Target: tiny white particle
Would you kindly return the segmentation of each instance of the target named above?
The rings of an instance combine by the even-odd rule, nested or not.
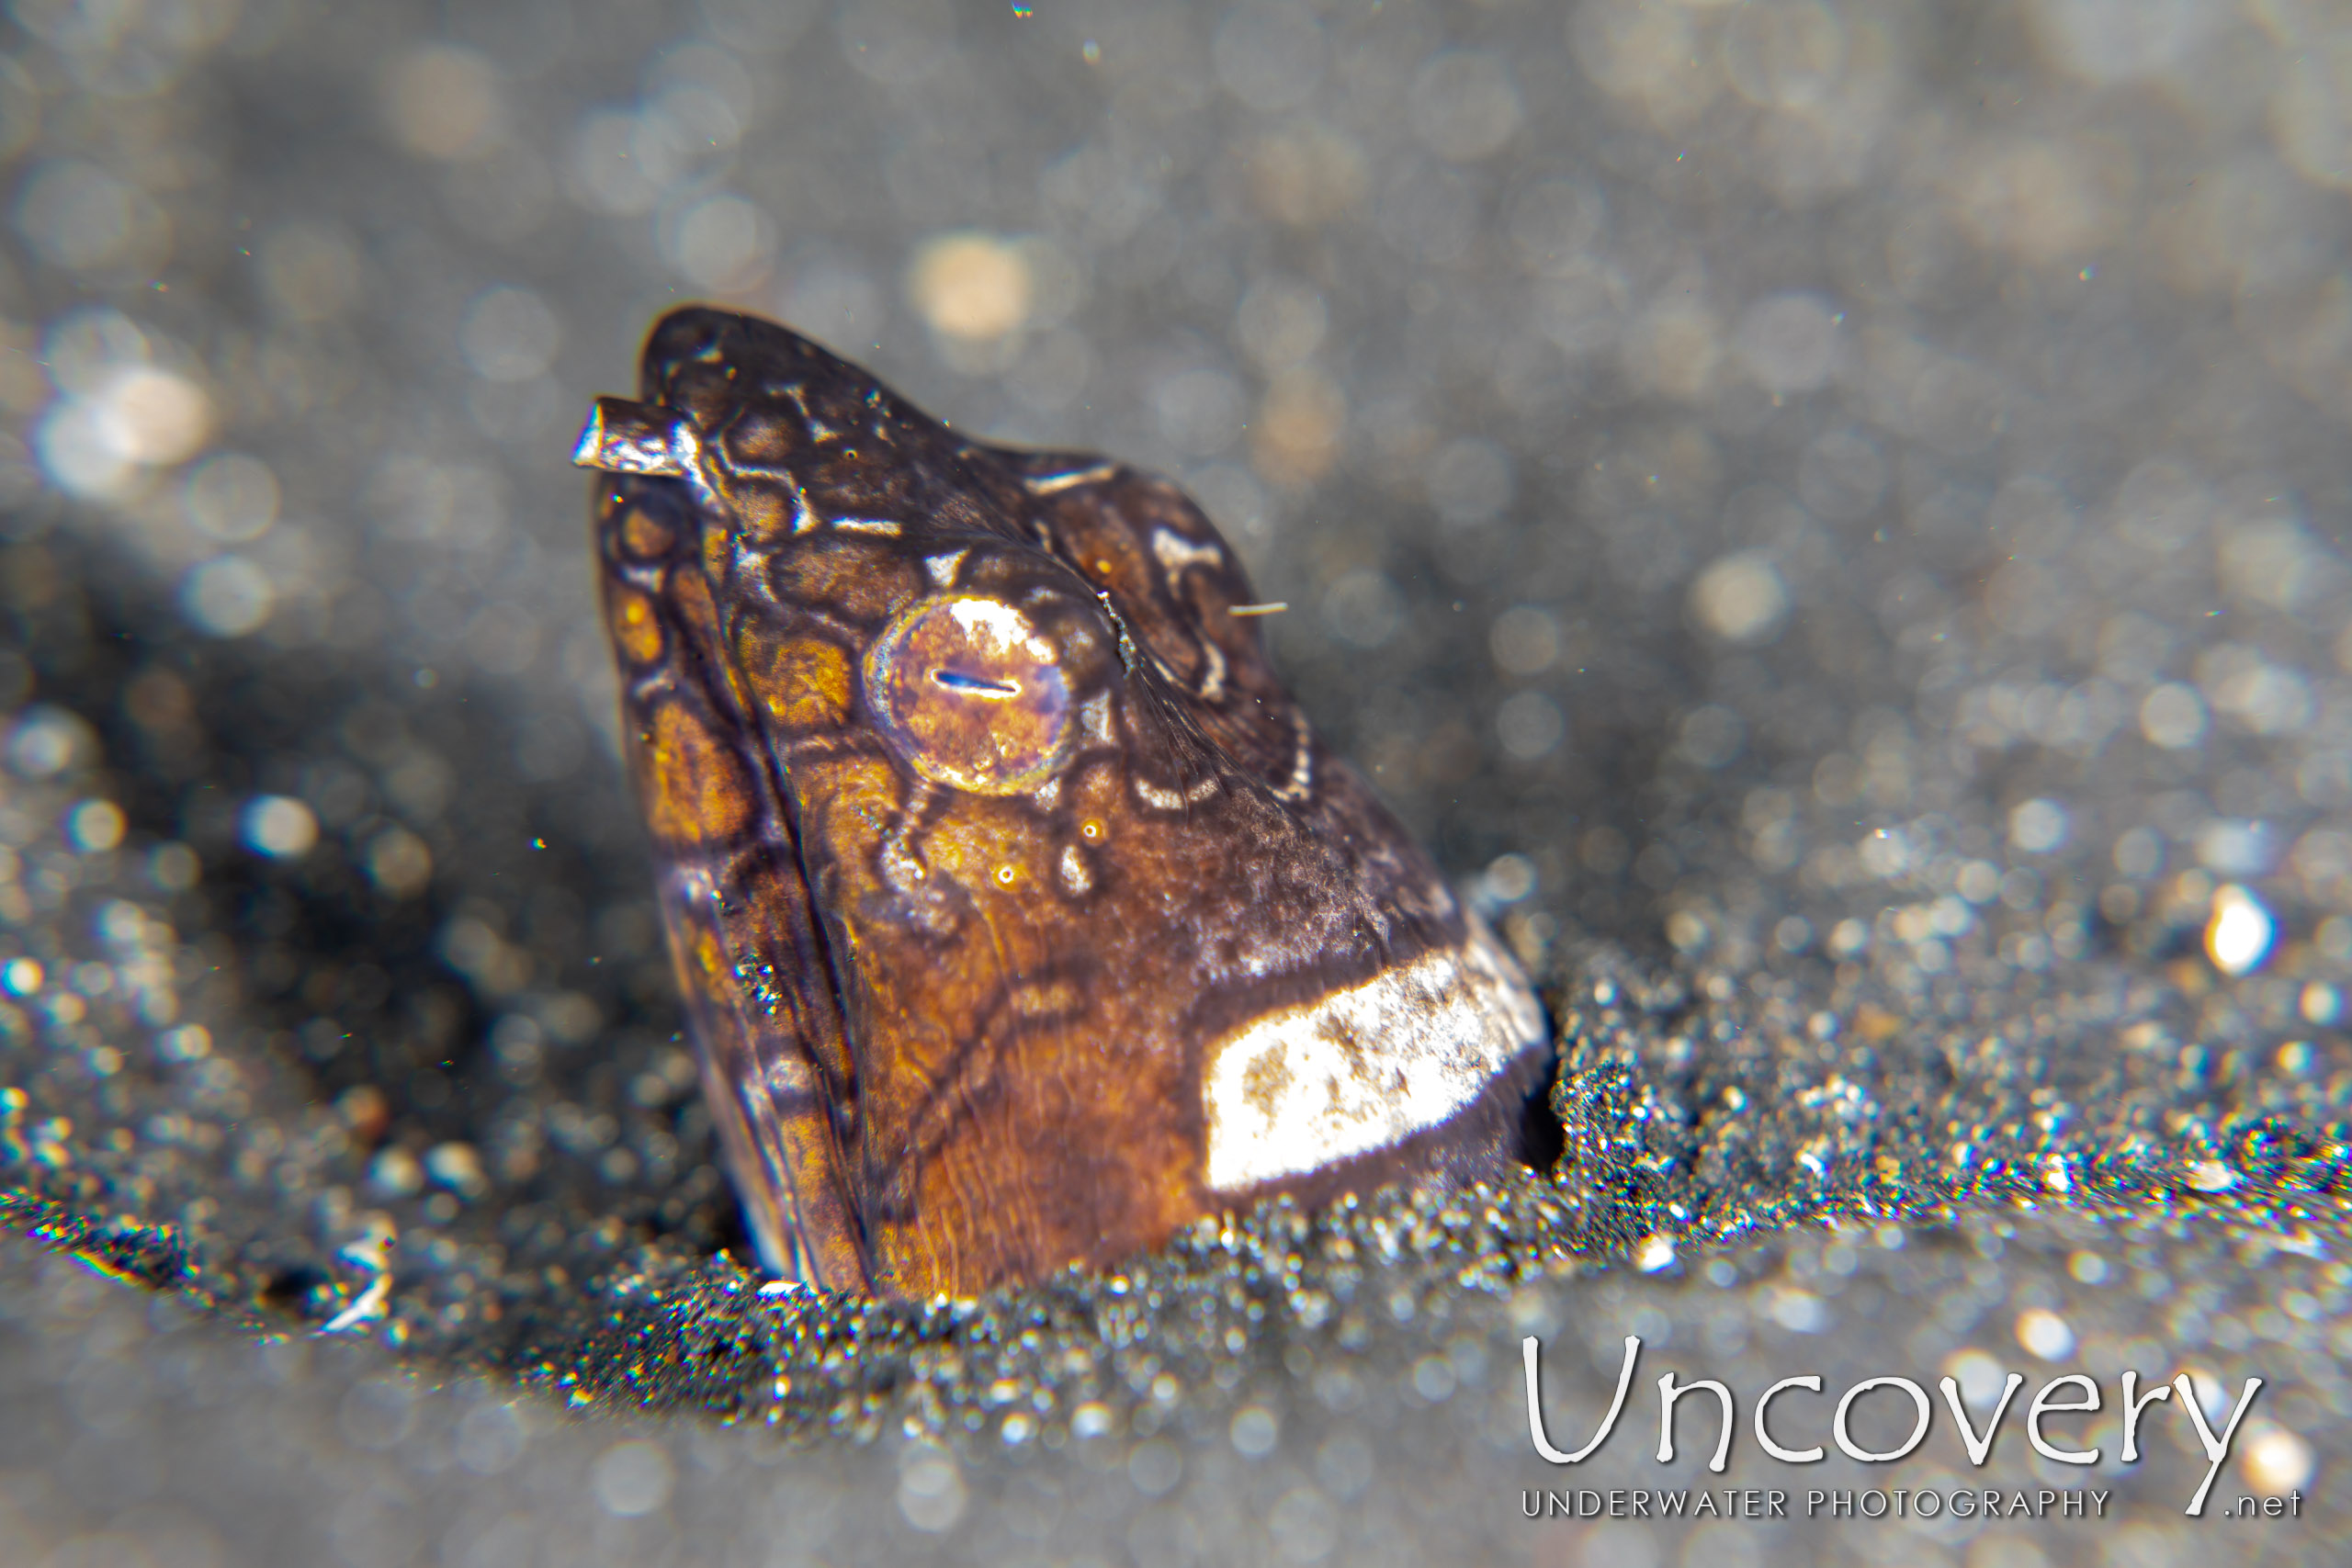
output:
[[[2237,1174],[2220,1160],[2207,1159],[2193,1164],[2188,1174],[2188,1183],[2192,1190],[2207,1193],[2218,1193],[2229,1190],[2237,1184]]]
[[[1272,1452],[1279,1443],[1279,1420],[1273,1412],[1262,1405],[1250,1404],[1236,1413],[1229,1425],[1229,1437],[1235,1450],[1246,1458],[1260,1459]]]
[[[118,847],[125,837],[126,820],[121,809],[111,802],[102,799],[92,799],[80,804],[68,814],[66,820],[66,837],[74,849],[85,853],[102,852]]]
[[[2276,928],[2267,908],[2246,888],[2232,883],[2220,887],[2214,894],[2205,937],[2206,947],[2212,963],[2226,975],[2238,977],[2259,966],[2269,952]]]
[[[294,859],[308,853],[319,837],[317,819],[306,803],[282,795],[261,795],[248,804],[240,818],[241,835],[249,849],[274,858]]]
[[[1689,600],[1694,617],[1703,628],[1728,642],[1743,644],[1764,641],[1781,626],[1790,607],[1789,591],[1770,558],[1759,550],[1744,550],[1722,557],[1702,571],[1692,583]]]
[[[2020,1346],[2037,1358],[2049,1361],[2061,1361],[2073,1353],[2076,1340],[2071,1326],[2057,1314],[2045,1309],[2034,1308],[2020,1314],[2015,1325],[2016,1337]]]
[[[2063,846],[2068,835],[2070,823],[2067,812],[2062,805],[2050,799],[2038,797],[2024,802],[2012,809],[2009,818],[2010,841],[2020,849],[2031,853],[2047,853]]]
[[[2242,1467],[2246,1480],[2255,1490],[2268,1496],[2280,1496],[2308,1483],[2316,1466],[2312,1447],[2298,1434],[2280,1427],[2260,1432],[2248,1447]]]
[[[392,1284],[392,1276],[388,1272],[379,1272],[347,1307],[321,1326],[319,1333],[322,1335],[345,1333],[384,1317]]]

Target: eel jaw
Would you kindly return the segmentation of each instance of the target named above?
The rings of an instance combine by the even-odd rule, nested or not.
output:
[[[1317,1173],[1344,1168],[1363,1177],[1404,1173],[1427,1163],[1452,1166],[1457,1136],[1499,1145],[1487,1153],[1523,1159],[1517,1136],[1488,1125],[1487,1100],[1522,1099],[1541,1084],[1519,1082],[1549,1059],[1551,1044],[1543,1012],[1518,964],[1476,914],[1466,910],[1466,936],[1457,947],[1437,949],[1312,1000],[1272,1011],[1231,1031],[1207,1048],[1203,1077],[1204,1124],[1204,1185],[1218,1197],[1238,1197],[1274,1189],[1295,1191]]]

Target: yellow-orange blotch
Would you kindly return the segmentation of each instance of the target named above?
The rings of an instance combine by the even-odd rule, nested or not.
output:
[[[729,487],[727,501],[745,536],[765,543],[790,534],[797,521],[786,497],[771,485],[735,485]]]
[[[624,548],[631,557],[642,560],[653,560],[667,555],[675,544],[674,532],[668,524],[640,508],[632,508],[622,521],[620,534]]]
[[[903,603],[912,583],[909,566],[880,556],[865,541],[817,535],[775,563],[775,589],[797,601],[825,604],[845,620],[887,617]]]
[[[663,635],[651,602],[646,595],[630,589],[617,588],[612,593],[608,607],[614,640],[632,664],[649,665],[661,656],[663,647]]]
[[[645,805],[652,829],[661,840],[674,844],[703,842],[734,836],[750,825],[755,811],[750,782],[734,752],[714,737],[695,716],[674,704],[659,708],[644,739],[646,752]]]
[[[786,642],[754,635],[745,636],[741,649],[741,666],[763,707],[791,732],[801,733],[841,726],[849,720],[853,698],[853,671],[847,653],[836,645],[819,638]]]
[[[731,982],[731,971],[724,951],[716,934],[707,931],[698,934],[695,946],[695,954],[706,979],[718,994],[724,994]]]

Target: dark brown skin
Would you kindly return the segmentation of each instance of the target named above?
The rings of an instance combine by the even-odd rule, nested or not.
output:
[[[1521,1106],[1543,1075],[1545,1049],[1530,1041],[1460,1112],[1379,1148],[1238,1190],[1205,1183],[1204,1054],[1254,1021],[1464,944],[1472,929],[1430,862],[1351,770],[1326,753],[1271,670],[1248,608],[1255,595],[1211,524],[1168,482],[1091,457],[970,444],[808,341],[758,319],[690,307],[661,321],[646,347],[639,402],[601,399],[580,455],[593,468],[607,619],[621,668],[631,765],[662,862],[662,912],[726,1155],[771,1268],[824,1288],[906,1296],[969,1292],[1159,1246],[1178,1226],[1273,1189],[1316,1197],[1395,1177],[1495,1175],[1522,1150]],[[1377,1058],[1383,1043],[1347,1037],[1340,1048]]]

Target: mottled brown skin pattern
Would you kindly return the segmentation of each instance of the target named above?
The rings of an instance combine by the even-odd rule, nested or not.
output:
[[[600,475],[595,493],[606,612],[620,665],[631,764],[661,858],[663,914],[724,1147],[770,1261],[823,1287],[902,1295],[964,1293],[1135,1253],[1234,1199],[1203,1188],[1202,1043],[1241,1022],[1463,938],[1464,918],[1430,861],[1351,772],[1326,753],[1273,674],[1252,622],[1228,614],[1254,594],[1210,523],[1170,484],[1094,457],[978,446],[913,410],[855,367],[773,323],[693,307],[661,321],[645,349],[639,405],[606,401],[616,422],[683,420],[696,450],[690,471]],[[922,686],[946,620],[933,615],[879,657],[875,648],[926,605],[971,594],[1014,605],[1057,657],[1066,704],[1026,683],[997,769],[1014,793],[954,786],[909,754],[990,744],[955,705],[1009,715],[983,671],[962,689]],[[1532,1065],[1476,1116],[1385,1161],[1282,1185],[1306,1191],[1420,1167],[1487,1173],[1512,1153]],[[916,742],[882,723],[868,677],[943,706]]]

